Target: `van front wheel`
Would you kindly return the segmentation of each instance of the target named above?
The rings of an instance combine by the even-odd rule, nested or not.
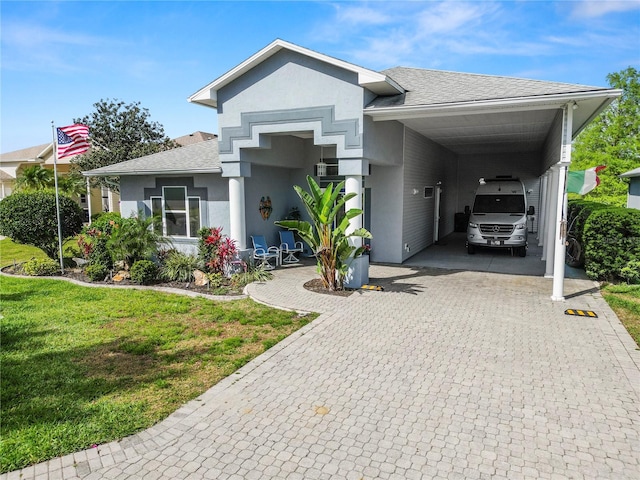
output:
[[[526,246],[521,246],[523,247],[518,247],[517,252],[520,257],[526,257],[527,251],[527,250]]]
[[[476,250],[476,247],[474,245],[468,244],[467,247],[468,254],[472,255],[475,254]]]

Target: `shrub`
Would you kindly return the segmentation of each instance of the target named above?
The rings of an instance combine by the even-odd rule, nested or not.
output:
[[[577,241],[584,247],[584,228],[587,218],[595,211],[602,209],[611,208],[607,205],[591,201],[584,200],[578,199],[580,200],[571,200],[568,204],[568,225]]]
[[[35,259],[35,258],[25,262],[22,266],[22,272],[27,275],[36,276],[51,276],[56,274],[60,271],[60,267],[58,262],[54,260],[49,258],[45,259]]]
[[[87,276],[93,281],[101,281],[105,279],[109,273],[110,269],[109,267],[101,263],[92,263],[87,266],[84,271]]]
[[[163,260],[160,270],[160,277],[169,281],[188,282],[193,280],[193,271],[198,268],[198,258],[193,255],[189,255],[175,250],[172,250]]]
[[[120,225],[115,225],[107,242],[107,247],[114,261],[124,261],[125,267],[130,267],[137,261],[151,258],[157,254],[159,243],[166,242],[158,232],[159,229],[153,229],[154,220],[153,217],[143,219],[139,217],[133,217],[122,220]]]
[[[139,284],[146,285],[151,283],[156,280],[158,272],[157,265],[153,262],[149,260],[138,260],[131,266],[130,273],[132,281]]]
[[[237,248],[234,241],[222,234],[222,227],[211,228],[207,227],[203,227],[198,232],[199,239],[198,244],[200,261],[204,264],[208,272],[215,273],[227,274],[231,263],[237,257]]]
[[[55,193],[46,192],[34,192],[32,193],[15,193],[0,201],[0,234],[9,237],[15,242],[34,246],[42,249],[50,258],[58,259],[58,230]],[[63,240],[76,235],[81,231],[83,223],[83,211],[76,202],[66,196],[60,195],[59,197],[61,228]]]
[[[636,260],[628,263],[628,265],[622,268],[621,268],[619,276],[623,278],[630,284],[636,284],[640,283],[640,261]]]
[[[590,278],[600,280],[615,280],[629,263],[640,260],[640,211],[621,207],[611,207],[594,211],[588,218],[584,226],[585,270]]]

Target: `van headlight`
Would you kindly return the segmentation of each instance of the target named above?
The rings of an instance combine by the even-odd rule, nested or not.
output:
[[[525,228],[526,227],[525,223],[520,223],[516,225],[516,229],[521,230]]]
[[[472,222],[469,222],[468,226],[472,228],[477,228],[477,224]]]

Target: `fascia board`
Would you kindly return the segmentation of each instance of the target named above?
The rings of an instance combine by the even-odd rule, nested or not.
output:
[[[165,175],[188,174],[199,174],[222,173],[222,169],[218,167],[210,169],[193,169],[191,170],[187,169],[165,170],[146,170],[142,169],[138,170],[121,172],[116,171],[104,172],[100,172],[96,170],[82,172],[82,175],[86,177],[115,176],[125,176],[148,175]]]
[[[397,94],[405,92],[398,84],[388,79],[386,75],[316,52],[282,40],[278,39],[273,42],[246,60],[198,91],[188,98],[188,102],[198,103],[208,106],[217,107],[217,91],[226,85],[283,49],[289,50],[358,74],[359,85],[371,89],[374,93],[385,94]]]
[[[365,108],[363,113],[375,121],[398,120],[413,118],[419,118],[491,113],[510,110],[512,111],[537,110],[562,107],[569,102],[590,99],[602,98],[603,102],[598,109],[597,113],[601,112],[609,103],[622,94],[622,90],[614,89],[609,89],[601,91],[539,96],[535,97],[522,97],[510,99],[504,99],[462,102],[450,104],[443,104],[371,108]]]

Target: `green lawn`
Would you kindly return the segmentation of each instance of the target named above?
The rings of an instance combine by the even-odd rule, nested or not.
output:
[[[619,285],[608,285],[602,289],[603,296],[607,302],[614,311],[635,341],[640,349],[640,285],[627,285],[621,284]]]
[[[20,263],[35,257],[35,258],[42,259],[47,258],[46,254],[41,249],[32,246],[14,243],[11,239],[6,238],[0,241],[0,268],[15,263]]]
[[[0,332],[2,343],[0,358],[2,373],[0,381],[0,471],[4,472],[126,436],[157,423],[179,407],[310,321],[314,316],[300,317],[295,313],[272,309],[248,300],[221,302],[156,292],[82,287],[61,281],[40,278],[26,279],[3,276],[0,280],[1,309]],[[7,239],[0,242],[0,262],[7,264],[7,252],[18,260],[31,258],[33,251],[20,253],[6,248]]]

